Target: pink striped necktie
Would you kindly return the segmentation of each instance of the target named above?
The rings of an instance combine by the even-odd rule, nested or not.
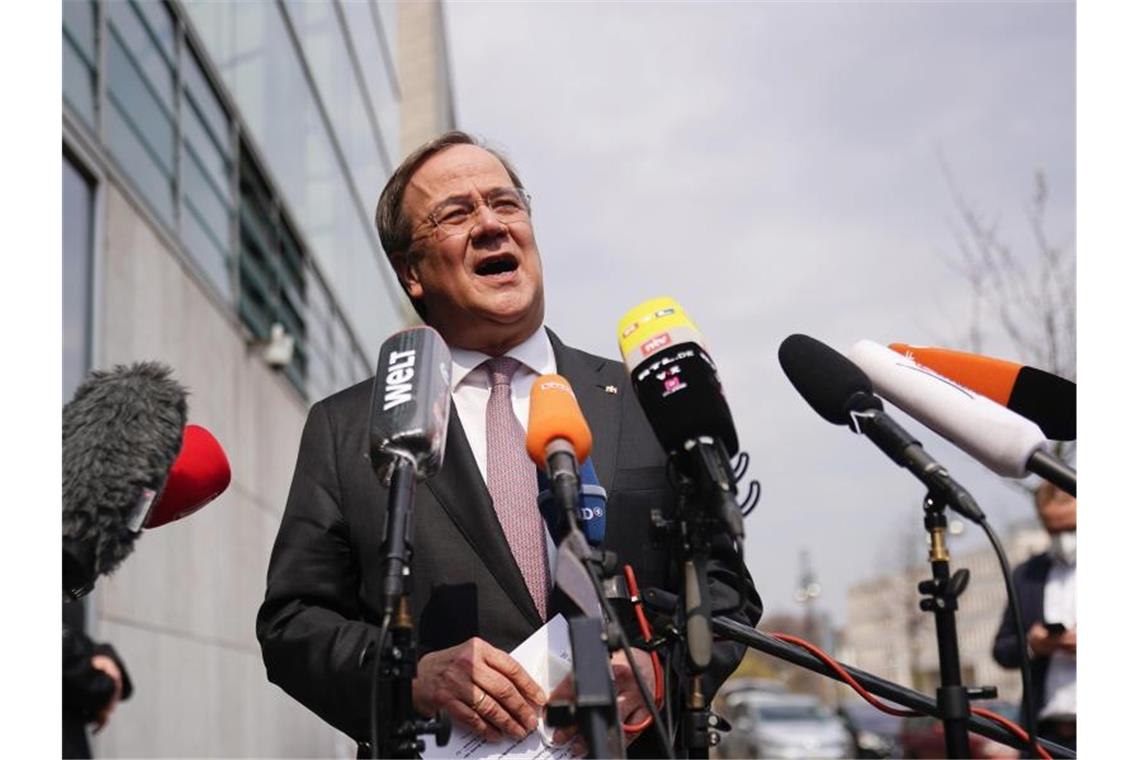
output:
[[[547,619],[547,601],[550,585],[545,529],[537,504],[538,493],[535,466],[526,452],[524,430],[513,409],[511,397],[511,378],[521,364],[517,359],[505,356],[488,359],[484,364],[490,382],[491,392],[486,411],[487,457],[487,484],[496,513],[509,545],[542,620]]]

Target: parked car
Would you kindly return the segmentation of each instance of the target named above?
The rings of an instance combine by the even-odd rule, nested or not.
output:
[[[899,740],[902,758],[946,758],[945,734],[941,720],[925,716],[905,719]],[[972,758],[1017,758],[1019,754],[1018,750],[975,733],[970,732],[968,750]],[[993,701],[974,704],[998,713],[1016,723],[1018,719],[1018,707],[1008,702]]]
[[[899,757],[899,748],[898,741],[903,719],[881,711],[861,699],[847,701],[838,710],[840,717],[844,721],[856,744],[856,758],[892,758]]]
[[[854,743],[834,709],[824,706],[815,696],[741,689],[725,698],[725,717],[733,729],[723,734],[717,756],[736,758],[849,758],[855,755]]]

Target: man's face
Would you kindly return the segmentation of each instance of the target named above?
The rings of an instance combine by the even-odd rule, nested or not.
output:
[[[451,345],[498,355],[521,342],[543,324],[544,306],[541,263],[529,217],[507,225],[500,221],[484,201],[514,186],[503,164],[488,151],[472,145],[454,145],[430,157],[411,177],[403,200],[403,211],[413,227],[413,251],[397,267],[411,297],[423,300],[429,322]],[[474,209],[469,230],[447,237],[429,221],[429,215],[456,207]]]
[[[1075,498],[1059,489],[1050,489],[1043,498],[1039,495],[1037,503],[1037,509],[1042,524],[1048,533],[1052,534],[1076,530],[1076,511],[1077,503]]]

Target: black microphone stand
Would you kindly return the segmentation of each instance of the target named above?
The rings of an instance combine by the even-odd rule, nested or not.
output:
[[[918,589],[923,596],[920,602],[920,610],[934,612],[939,659],[941,684],[936,692],[939,716],[943,721],[947,758],[969,758],[969,750],[967,723],[970,716],[969,699],[974,698],[996,698],[996,688],[967,689],[962,684],[956,621],[957,597],[965,590],[969,580],[969,570],[960,569],[951,575],[949,568],[950,556],[944,539],[947,523],[945,512],[947,504],[932,492],[927,495],[924,504],[924,525],[930,536],[929,560],[933,578],[919,582]]]
[[[843,682],[841,677],[812,655],[795,646],[727,617],[717,615],[712,618],[712,628],[717,636],[744,644],[759,651],[834,680]],[[941,717],[941,710],[937,701],[926,695],[869,673],[853,666],[839,663],[857,683],[869,692],[912,710],[934,718]],[[1025,742],[1003,726],[972,715],[967,720],[969,730],[1014,748],[1022,748]],[[671,615],[677,608],[678,600],[675,594],[655,588],[643,589],[643,602],[652,610]],[[1061,745],[1042,739],[1038,743],[1053,756],[1059,758],[1074,758],[1076,753]]]
[[[417,646],[409,602],[412,547],[412,509],[416,475],[414,461],[399,455],[393,466],[390,481],[386,528],[382,544],[383,576],[381,591],[383,615],[378,651],[373,671],[372,690],[373,723],[372,758],[416,758],[426,747],[420,735],[434,734],[437,746],[445,745],[450,737],[451,723],[445,714],[426,720],[417,717],[412,698],[412,685],[417,669]]]
[[[568,624],[572,655],[575,696],[571,705],[550,705],[547,714],[552,725],[561,726],[577,723],[586,740],[588,758],[624,757],[624,745],[617,713],[617,705],[609,664],[609,651],[618,638],[611,628],[617,625],[617,620],[604,594],[599,569],[605,564],[590,547],[578,524],[578,509],[580,481],[577,475],[577,463],[572,450],[559,450],[548,457],[552,496],[563,511],[567,533],[559,546],[559,555],[568,554],[578,562],[588,578],[603,614],[590,615],[585,609],[569,618]]]
[[[683,756],[694,758],[709,758],[709,748],[718,744],[720,719],[711,713],[709,698],[704,692],[702,677],[711,662],[712,650],[711,601],[707,570],[713,537],[727,533],[738,541],[743,539],[743,521],[735,497],[735,480],[727,464],[727,452],[718,440],[703,437],[687,441],[682,451],[671,454],[670,463],[679,500],[678,519],[669,520],[655,510],[653,514],[654,524],[659,532],[671,535],[675,539],[681,580],[682,608],[676,613],[684,618],[677,625],[685,650],[681,668],[683,700],[678,741]],[[744,603],[742,558],[738,557],[739,603]]]

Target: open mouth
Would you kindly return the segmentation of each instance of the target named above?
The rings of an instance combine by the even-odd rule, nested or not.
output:
[[[519,265],[517,260],[512,254],[502,254],[489,257],[478,263],[474,270],[477,275],[482,276],[491,276],[508,274],[517,270]]]

